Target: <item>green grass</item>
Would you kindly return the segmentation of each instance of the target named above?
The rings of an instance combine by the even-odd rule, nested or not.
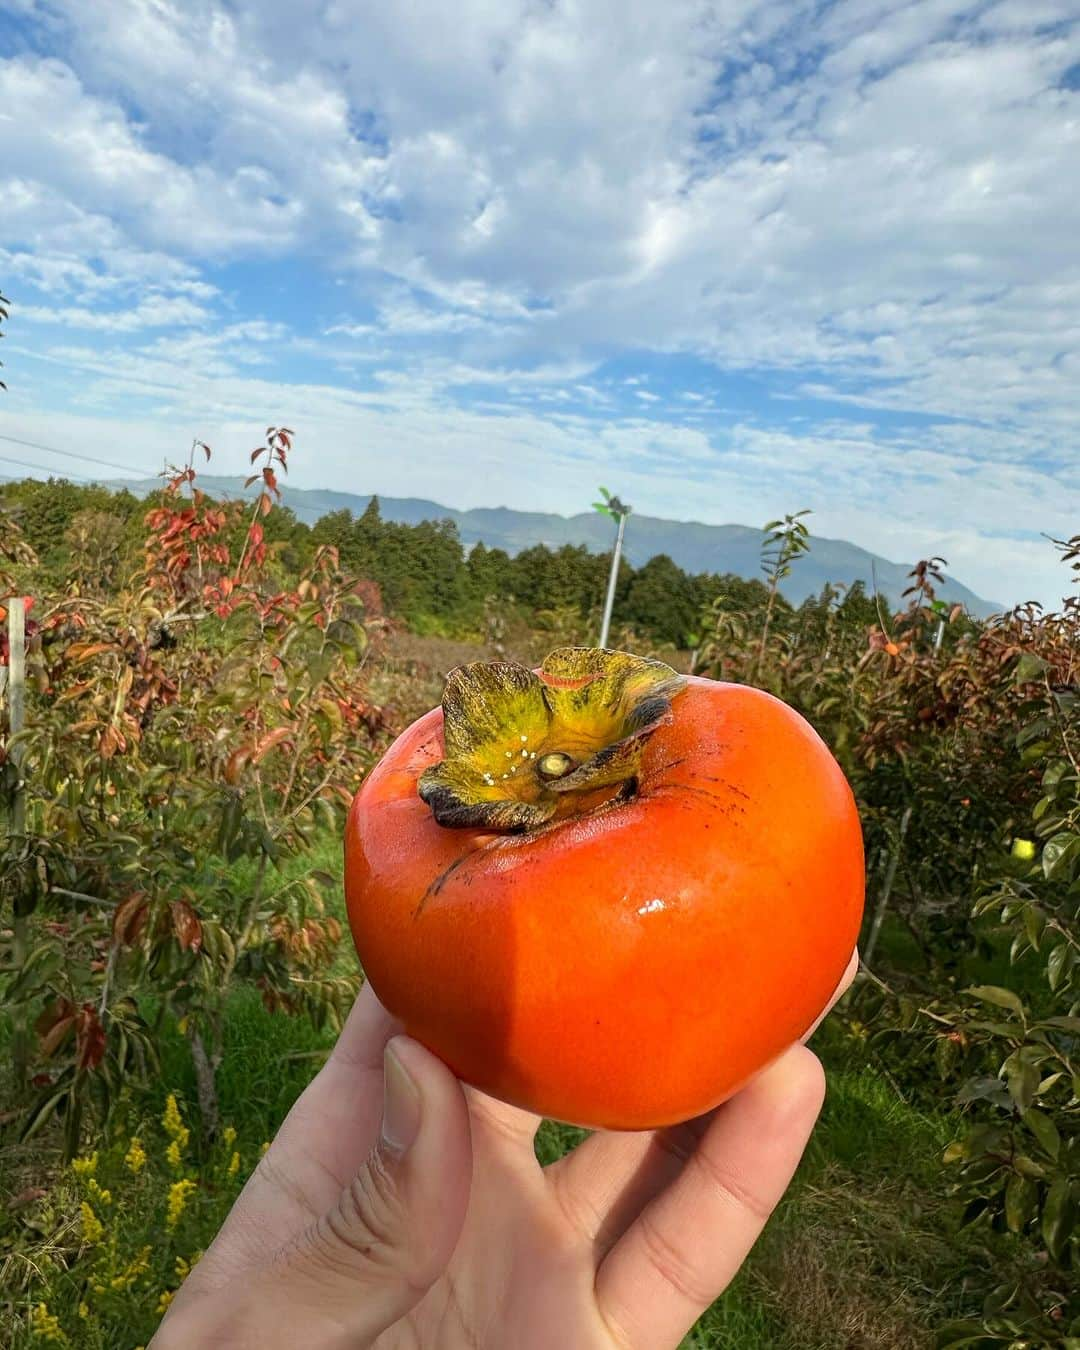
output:
[[[830,1070],[827,1104],[794,1184],[741,1274],[684,1340],[685,1350],[847,1350],[915,1350],[932,1344],[932,1328],[968,1309],[957,1306],[967,1276],[984,1257],[972,1243],[950,1235],[949,1213],[941,1198],[940,1152],[955,1131],[955,1117],[918,1111],[833,1023],[820,1032],[818,1048]],[[203,1181],[174,1233],[164,1227],[168,1192],[178,1173],[166,1162],[161,1118],[169,1092],[178,1095],[190,1124],[195,1124],[195,1083],[187,1044],[173,1023],[164,1028],[161,1077],[131,1093],[114,1139],[100,1139],[102,1184],[111,1185],[124,1221],[91,1256],[79,1255],[78,1206],[86,1191],[59,1163],[58,1149],[47,1139],[24,1148],[11,1143],[11,1125],[0,1143],[0,1191],[13,1196],[31,1185],[44,1187],[45,1197],[12,1213],[0,1212],[0,1344],[23,1350],[45,1344],[26,1329],[31,1308],[44,1301],[66,1330],[70,1344],[93,1350],[132,1350],[147,1339],[157,1318],[157,1299],[177,1283],[175,1262],[206,1246],[223,1219],[246,1172],[322,1061],[334,1037],[303,1019],[267,1012],[254,989],[232,995],[218,1080],[223,1120],[234,1128],[241,1167],[230,1177],[222,1147],[200,1152],[193,1136],[184,1165]],[[90,1284],[102,1273],[120,1273],[145,1244],[154,1248],[147,1270],[133,1290],[96,1296]],[[340,873],[339,844],[323,837],[303,859],[287,860],[270,886],[317,868]],[[547,1121],[538,1136],[537,1155],[546,1164],[573,1146],[582,1133]],[[143,1139],[150,1159],[140,1178],[132,1178],[121,1162],[132,1132]],[[247,892],[253,878],[247,863],[233,869],[238,895]],[[330,912],[343,913],[340,887],[327,887],[323,898]],[[346,938],[340,958],[344,969],[354,961]],[[90,1318],[79,1318],[79,1303],[90,1301]]]

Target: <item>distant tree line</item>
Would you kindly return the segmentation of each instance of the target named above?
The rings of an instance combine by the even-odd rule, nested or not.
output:
[[[515,555],[478,543],[467,549],[451,520],[428,520],[412,525],[385,520],[374,496],[359,517],[345,509],[326,514],[309,527],[287,507],[276,508],[265,520],[266,540],[284,577],[299,574],[319,545],[333,544],[347,569],[378,583],[387,612],[422,630],[459,634],[476,629],[493,601],[529,616],[552,610],[574,611],[586,619],[599,616],[611,558],[580,545],[533,546]],[[52,579],[77,581],[81,576],[106,577],[141,546],[143,516],[154,502],[131,493],[59,479],[27,480],[0,485],[0,503],[17,512],[23,531]],[[622,560],[615,597],[617,622],[657,642],[680,647],[693,646],[704,614],[716,605],[750,615],[766,606],[769,591],[763,581],[727,573],[688,573],[662,553],[636,568]],[[797,611],[801,630],[837,605],[847,625],[865,627],[876,620],[875,606],[858,582],[842,597],[829,587],[821,596],[808,598]],[[778,622],[790,622],[797,614],[782,596],[776,600]]]

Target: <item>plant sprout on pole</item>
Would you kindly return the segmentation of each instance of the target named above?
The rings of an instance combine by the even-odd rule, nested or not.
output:
[[[612,496],[606,488],[601,485],[600,492],[604,501],[592,503],[595,510],[617,522],[617,530],[607,591],[603,613],[599,643],[600,648],[605,648],[607,644],[625,528],[626,519],[630,515],[632,508],[624,503],[616,496]]]

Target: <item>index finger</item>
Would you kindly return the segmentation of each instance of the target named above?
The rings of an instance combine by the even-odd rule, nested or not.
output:
[[[824,1098],[824,1075],[819,1061],[807,1048],[795,1046],[717,1111],[671,1185],[649,1202],[600,1264],[595,1283],[597,1307],[619,1344],[645,1350],[677,1346],[684,1333],[733,1279],[790,1181],[803,1152]]]

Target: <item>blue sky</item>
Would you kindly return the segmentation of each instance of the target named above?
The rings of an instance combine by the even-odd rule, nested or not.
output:
[[[0,288],[11,300],[0,433],[154,473],[199,436],[215,447],[214,471],[239,473],[264,426],[285,423],[297,430],[294,484],[429,497],[457,507],[506,505],[571,513],[587,508],[602,480],[648,515],[751,524],[808,506],[813,529],[899,560],[942,554],[953,573],[989,599],[1057,603],[1069,580],[1047,539],[1080,531],[1080,20],[1074,0],[802,3],[794,0],[457,0],[220,3],[216,0],[0,0]],[[21,473],[13,458],[88,477],[95,465],[0,441],[0,472]]]

